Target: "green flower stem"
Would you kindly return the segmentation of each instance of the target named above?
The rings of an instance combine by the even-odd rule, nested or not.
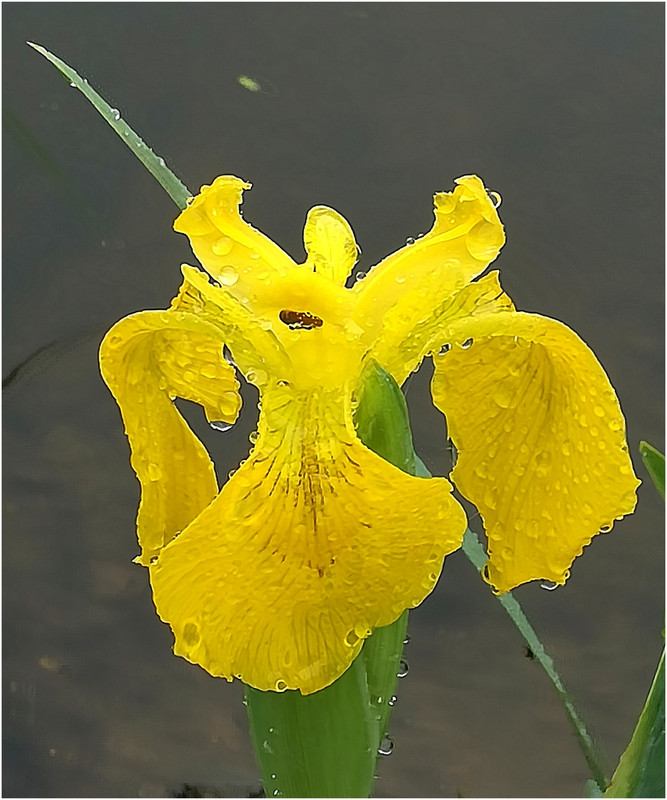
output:
[[[183,183],[167,168],[164,160],[153,152],[122,118],[119,111],[111,107],[90,85],[87,80],[80,77],[78,73],[57,57],[38,44],[28,42],[28,44],[52,63],[66,77],[70,84],[80,90],[133,153],[144,165],[181,210],[185,208],[191,193]]]
[[[511,592],[495,596],[523,637],[535,659],[543,669],[557,692],[563,704],[567,716],[572,725],[577,741],[595,780],[602,792],[607,787],[607,779],[598,750],[581,716],[555,668],[552,658],[547,653],[519,603]],[[483,568],[487,560],[487,556],[475,532],[467,530],[464,536],[463,549],[466,555],[479,572]]]

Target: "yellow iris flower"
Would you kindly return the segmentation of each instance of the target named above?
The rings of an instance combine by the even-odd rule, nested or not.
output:
[[[434,195],[435,223],[430,232],[386,258],[350,288],[344,286],[359,253],[349,224],[336,211],[318,206],[308,213],[303,236],[308,258],[300,265],[241,218],[239,207],[247,182],[225,175],[204,188],[175,221],[174,230],[185,233],[205,271],[183,265],[184,283],[168,311],[143,311],[121,320],[107,333],[100,350],[101,373],[120,406],[142,492],[137,522],[141,564],[148,568],[158,615],[174,629],[175,653],[230,681],[234,676],[261,690],[299,689],[305,695],[327,686],[346,670],[373,629],[393,623],[404,610],[420,604],[435,586],[445,556],[460,547],[467,519],[446,478],[424,479],[407,475],[366,448],[357,437],[352,414],[363,368],[374,359],[401,384],[428,354],[436,363],[431,392],[459,454],[451,479],[460,493],[478,507],[488,538],[487,581],[501,593],[534,578],[564,584],[574,559],[596,534],[635,509],[637,483],[628,453],[623,415],[608,379],[589,347],[561,322],[517,311],[493,272],[477,280],[505,243],[494,201],[477,176],[460,177],[453,192]],[[258,434],[249,457],[219,491],[212,461],[173,403],[175,396],[203,405],[208,421],[234,422],[242,405],[234,366],[261,394]],[[233,366],[223,357],[223,345],[232,352]]]

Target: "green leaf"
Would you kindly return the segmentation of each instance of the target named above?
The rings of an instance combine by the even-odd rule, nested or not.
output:
[[[664,668],[665,656],[664,648],[655,677],[629,745],[622,756],[604,797],[665,797],[665,679]]]
[[[67,79],[71,86],[75,87],[81,91],[134,154],[144,165],[165,190],[181,210],[186,207],[188,199],[192,194],[187,188],[173,173],[166,165],[165,160],[155,154],[122,118],[119,111],[111,107],[90,85],[87,80],[80,77],[78,73],[57,57],[38,44],[28,42],[28,44],[53,64]]]
[[[639,445],[639,449],[645,466],[656,488],[665,499],[665,462],[664,455],[651,445],[643,441]]]

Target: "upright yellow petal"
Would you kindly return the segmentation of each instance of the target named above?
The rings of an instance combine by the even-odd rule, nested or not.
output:
[[[202,186],[200,192],[174,222],[174,229],[188,236],[195,254],[208,273],[236,298],[252,305],[257,295],[270,291],[271,280],[278,275],[286,274],[296,267],[292,259],[273,242],[242,219],[239,210],[243,191],[252,185],[232,176],[220,176],[209,186]]]
[[[431,231],[389,256],[371,270],[365,279],[354,285],[358,298],[355,320],[374,336],[386,338],[388,348],[399,344],[406,332],[429,318],[435,308],[481,273],[496,257],[505,240],[504,231],[493,202],[480,179],[475,176],[465,176],[456,180],[457,186],[452,193],[437,193],[434,198],[435,223]]]
[[[451,485],[444,479],[423,480],[405,474],[364,447],[354,434],[349,403],[342,402],[340,393],[295,392],[285,386],[263,396],[258,441],[249,459],[223,488],[218,498],[162,552],[150,572],[158,615],[175,631],[175,652],[219,677],[238,678],[261,690],[299,689],[304,695],[320,690],[341,675],[358,653],[364,640],[375,627],[391,624],[405,609],[418,605],[436,584],[444,556],[460,545],[466,522],[463,510],[451,495]]]
[[[385,319],[388,329],[386,333],[373,343],[370,353],[389,372],[400,385],[422,360],[424,356],[436,347],[436,353],[442,343],[442,333],[444,325],[450,325],[456,320],[476,316],[514,310],[513,303],[500,286],[497,271],[493,271],[450,295],[446,295],[439,304],[432,307],[429,316],[425,315],[419,323],[413,324],[411,315],[396,313],[394,309],[387,312]],[[415,303],[419,306],[418,297],[413,296]]]
[[[139,561],[145,566],[178,533],[187,527],[217,493],[217,483],[213,466],[204,447],[194,435],[172,401],[177,396],[203,405],[208,421],[234,422],[242,405],[234,372],[222,356],[222,342],[218,328],[186,312],[146,311],[124,318],[110,330],[103,340],[100,351],[100,367],[104,379],[120,407],[131,449],[131,462],[141,486],[141,499],[137,522],[137,532],[142,551]]]
[[[628,454],[623,416],[609,380],[592,352],[576,334],[558,321],[523,313],[502,312],[457,321],[444,329],[442,342],[451,348],[437,358],[432,388],[435,404],[446,416],[450,436],[459,454],[451,477],[459,491],[479,509],[490,544],[486,579],[502,593],[530,580],[544,579],[561,585],[567,579],[572,562],[598,532],[610,530],[615,520],[634,511],[638,483]]]
[[[359,251],[351,227],[344,217],[334,210],[323,206],[316,206],[309,211],[304,229],[304,244],[308,256],[306,264],[312,266],[314,270],[338,284],[343,285],[357,260]]]

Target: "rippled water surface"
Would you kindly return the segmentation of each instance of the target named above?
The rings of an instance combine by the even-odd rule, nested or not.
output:
[[[250,796],[261,788],[248,741],[241,686],[220,681],[171,654],[171,633],[154,613],[144,569],[134,565],[137,490],[117,409],[98,374],[98,341],[113,322],[135,310],[166,307],[180,282],[179,263],[194,260],[185,238],[172,232],[174,205],[79,94],[23,42],[36,40],[80,69],[193,189],[224,172],[252,180],[244,215],[299,259],[304,215],[315,204],[331,205],[352,221],[365,269],[431,225],[431,193],[451,187],[454,177],[474,171],[502,195],[508,242],[497,262],[504,285],[518,307],[564,320],[595,349],[620,395],[635,463],[639,439],[663,447],[663,4],[234,3],[26,4],[4,5],[4,376],[37,352],[12,378],[4,396],[4,794],[8,796],[174,796],[193,789],[219,796]],[[498,604],[460,553],[448,558],[437,591],[410,617],[409,675],[401,680],[391,728],[394,750],[380,765],[377,796],[580,796],[588,773],[557,698]],[[609,761],[615,763],[632,730],[661,649],[664,563],[662,505],[645,482],[636,514],[588,547],[566,587],[549,593],[532,584],[516,592],[549,647]],[[442,418],[432,409],[421,373],[408,387],[417,443],[429,467],[443,472],[447,462]],[[225,474],[245,455],[256,416],[249,393],[243,418],[234,430],[208,437]]]

